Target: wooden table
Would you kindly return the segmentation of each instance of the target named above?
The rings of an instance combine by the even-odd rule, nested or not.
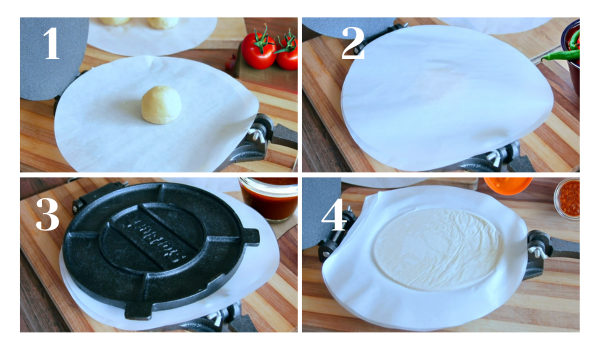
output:
[[[87,316],[74,302],[62,281],[58,264],[58,255],[66,227],[73,217],[69,206],[72,200],[109,182],[120,181],[129,181],[131,185],[142,182],[159,182],[163,180],[147,178],[143,179],[102,178],[82,179],[66,184],[66,179],[21,179],[21,258],[20,264],[21,316],[20,321],[21,331],[108,331],[113,332],[119,330],[100,323]],[[250,315],[258,331],[296,331],[298,315],[297,277],[298,273],[297,259],[298,243],[297,216],[284,223],[271,225],[277,237],[280,251],[280,263],[276,274],[263,286],[242,300],[242,313]],[[54,198],[59,204],[57,215],[61,221],[57,230],[46,232],[35,229],[35,222],[42,220],[44,227],[49,225],[47,217],[41,214],[47,210],[47,202],[43,208],[38,208],[35,204],[39,198]],[[242,202],[240,192],[227,193]]]
[[[352,63],[351,60],[341,60],[340,54],[351,41],[320,36],[304,27],[303,38],[311,38],[303,43],[303,122],[303,171],[335,172],[342,171],[372,172],[377,171],[391,172],[400,170],[392,168],[377,161],[364,152],[354,141],[348,131],[342,118],[340,101],[342,85]],[[559,172],[578,171],[580,163],[580,127],[579,98],[573,89],[568,70],[565,62],[554,61],[539,63],[540,56],[557,48],[560,43],[560,36],[566,25],[572,22],[574,18],[555,18],[542,26],[527,32],[494,36],[518,49],[535,63],[540,71],[548,80],[553,91],[555,100],[553,110],[547,121],[535,131],[521,138],[521,153],[528,156],[537,172]],[[412,26],[432,24],[437,25],[445,24],[434,18],[397,18],[395,23],[408,23]]]
[[[71,172],[75,171],[67,162],[58,149],[54,135],[54,119],[53,110],[54,100],[38,101],[29,101],[20,99],[20,172],[38,171],[59,172]],[[263,79],[264,74],[273,77],[272,71],[281,71],[280,67],[271,67],[263,71],[257,71],[241,75],[239,81],[257,97],[260,103],[259,112],[266,114],[277,124],[281,124],[298,132],[298,105],[297,82],[286,79]],[[208,43],[204,43],[198,48],[189,50],[169,56],[190,59],[204,63],[230,74],[235,72],[225,70],[225,64],[232,55],[236,54],[240,40],[240,23],[234,22],[236,32],[227,38],[215,31]],[[246,172],[250,171],[267,172],[290,172],[294,166],[298,152],[292,149],[276,145],[270,145],[265,160],[252,162],[238,163],[225,168],[223,172]],[[252,32],[256,29],[264,28],[264,22],[268,23],[270,32],[281,36],[290,28],[297,34],[297,18],[245,18],[245,26],[241,30]],[[80,72],[123,57],[103,51],[88,45]],[[297,77],[297,72],[285,72]],[[225,19],[231,21],[236,19]]]
[[[580,313],[579,260],[557,258],[553,258],[545,261],[545,270],[542,276],[522,282],[516,293],[501,307],[484,317],[461,326],[446,329],[442,331],[580,331]],[[353,332],[372,331],[394,331],[370,324],[352,315],[334,300],[323,281],[317,247],[313,247],[302,251],[302,331],[349,331]],[[566,220],[558,215],[553,204],[553,195],[556,185],[563,179],[553,178],[535,178],[529,187],[522,193],[509,197],[496,194],[480,179],[477,191],[491,195],[513,210],[524,219],[529,230],[538,229],[558,238],[579,242],[579,222]],[[360,187],[351,187],[342,192],[343,206],[351,205],[354,212],[359,215],[366,196],[373,194],[380,190]]]

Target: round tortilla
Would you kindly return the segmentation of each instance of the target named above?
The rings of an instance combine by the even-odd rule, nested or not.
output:
[[[465,211],[446,209],[429,209],[404,214],[391,221],[379,232],[374,244],[374,258],[378,266],[389,278],[409,288],[424,291],[446,291],[464,288],[472,285],[486,276],[494,269],[502,250],[502,243],[500,235],[490,223],[475,215]]]

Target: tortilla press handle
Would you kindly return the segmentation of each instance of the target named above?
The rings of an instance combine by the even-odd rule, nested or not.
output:
[[[128,182],[123,183],[119,182],[114,182],[103,186],[89,193],[84,195],[73,201],[72,208],[73,214],[77,215],[82,209],[96,200],[108,194],[118,190],[124,188],[128,185]]]
[[[347,210],[342,211],[342,220],[346,220],[342,226],[342,230],[338,231],[334,231],[328,239],[319,243],[319,250],[318,248],[319,258],[320,262],[324,262],[328,258],[344,239],[347,233],[356,221],[357,219],[356,215],[352,211],[350,205]]]
[[[260,242],[260,234],[258,230],[256,229],[248,229],[244,228],[242,233],[243,237],[243,241],[245,245],[254,247],[259,246]]]
[[[365,39],[358,45],[354,47],[353,52],[356,56],[357,55],[370,43],[380,37],[388,33],[395,31],[399,29],[407,28],[410,25],[407,23],[403,24],[397,24],[389,27],[384,30]]]
[[[258,332],[249,315],[241,315],[242,305],[239,301],[226,308],[206,316],[195,319],[174,325],[156,328],[149,330],[154,332],[159,331],[175,331],[180,330],[196,332],[222,332],[224,324],[228,324],[228,330],[232,332]]]
[[[297,150],[298,148],[298,133],[278,123],[273,130],[273,133],[271,141],[274,144],[280,145]]]
[[[533,230],[528,233],[527,239],[528,259],[524,280],[530,279],[542,275],[544,267],[544,260],[548,258],[564,257],[565,258],[580,259],[580,244],[576,242],[573,242],[551,237],[548,234],[538,230]]]

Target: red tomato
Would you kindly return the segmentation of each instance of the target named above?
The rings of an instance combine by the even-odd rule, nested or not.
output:
[[[284,41],[279,40],[279,42],[276,61],[280,67],[286,70],[298,70],[298,60],[297,39],[292,35],[290,30],[289,35],[284,35]]]
[[[271,66],[276,61],[276,53],[275,55],[276,48],[274,40],[268,36],[266,24],[265,25],[266,28],[263,34],[257,34],[255,29],[255,34],[248,34],[242,42],[241,47],[242,56],[249,65],[256,69],[265,69]]]

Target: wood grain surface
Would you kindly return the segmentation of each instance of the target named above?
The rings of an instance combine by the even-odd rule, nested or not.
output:
[[[99,178],[83,178],[28,198],[21,201],[21,231],[20,238],[22,257],[26,259],[32,269],[28,272],[27,265],[21,264],[21,326],[21,330],[64,331],[66,326],[70,331],[103,331],[112,332],[120,330],[102,324],[87,316],[75,303],[63,283],[58,262],[58,257],[65,230],[73,217],[71,210],[71,202],[78,197],[110,182],[119,181],[129,181],[131,185],[143,182],[161,182],[161,179]],[[275,275],[263,286],[243,299],[242,304],[243,314],[249,314],[258,330],[284,332],[297,331],[298,285],[297,258],[298,236],[297,226],[293,226],[286,231],[275,229],[280,250],[280,265]],[[46,201],[43,208],[37,208],[36,203],[39,198],[51,198],[57,201],[59,208],[56,213],[60,221],[59,227],[55,231],[43,232],[35,229],[35,222],[42,221],[43,228],[49,225],[48,217],[42,214],[49,208]],[[23,274],[34,272],[50,298],[35,289],[35,279],[23,278]],[[58,312],[65,322],[48,322]],[[24,303],[28,306],[28,312],[23,313]],[[28,298],[35,298],[35,302],[28,302]],[[239,199],[239,193],[230,194]],[[287,225],[295,225],[294,221],[290,221]],[[31,305],[36,306],[32,311]]]
[[[545,270],[542,276],[522,282],[516,293],[502,306],[486,316],[461,326],[446,329],[442,331],[502,331],[506,332],[523,331],[579,331],[580,326],[579,277],[579,260],[557,258],[553,258],[545,261]],[[321,272],[322,263],[318,260],[318,246],[302,251],[302,332],[319,331],[343,331],[362,332],[383,331],[388,332],[393,330],[373,325],[355,317],[335,301],[324,284]],[[525,191],[515,196],[503,196],[491,191],[481,179],[477,191],[491,195],[513,210],[524,219],[529,230],[538,229],[558,238],[579,242],[579,222],[566,220],[558,215],[553,204],[553,195],[556,185],[563,179],[553,178],[535,178]],[[376,193],[378,189],[358,188],[350,188],[342,193],[343,206],[351,205],[354,212],[359,215],[366,196]]]
[[[240,41],[242,41],[247,34],[244,18],[224,17],[219,17],[215,29],[211,35],[202,43],[194,49],[236,49]]]
[[[353,171],[362,172],[382,171],[387,172],[400,171],[377,161],[364,152],[354,141],[347,130],[342,115],[340,101],[343,83],[352,63],[351,60],[342,60],[340,54],[351,41],[319,36],[303,42],[303,91],[308,98],[315,113],[311,114],[311,108],[303,107],[303,128],[317,133],[316,138],[303,132],[303,147],[305,147],[306,171],[337,171],[347,166]],[[580,127],[579,98],[573,89],[567,66],[557,61],[545,61],[536,65],[541,73],[548,79],[555,98],[553,110],[547,121],[539,128],[521,139],[521,152],[529,157],[537,172],[559,172],[578,171],[580,164]],[[555,49],[560,43],[560,36],[565,26],[573,21],[573,18],[555,18],[544,25],[533,30],[516,34],[494,35],[499,39],[513,46],[522,52],[534,62],[539,62],[539,55]],[[318,137],[319,122],[314,121],[314,114],[318,117],[344,159],[336,162],[336,158],[320,160],[319,150],[328,147],[329,139]],[[443,25],[440,20],[427,18],[397,19],[395,23],[408,23],[412,26],[432,24]],[[305,146],[306,141],[314,141]]]
[[[71,172],[75,171],[67,162],[58,149],[54,135],[54,119],[53,110],[54,100],[38,101],[28,101],[20,98],[20,172],[34,171],[57,172]],[[256,96],[260,103],[259,112],[263,113],[272,118],[275,124],[281,124],[293,130],[298,132],[298,106],[297,83],[293,84],[283,81],[265,81],[258,74],[244,77],[239,81]],[[225,168],[223,172],[290,172],[295,164],[298,152],[292,149],[276,145],[270,145],[265,160],[252,162],[238,163]],[[233,49],[189,50],[169,56],[189,59],[207,64],[217,69],[224,71],[227,60],[237,51],[238,41]],[[103,51],[88,45],[80,71],[88,70],[123,57]],[[271,19],[256,18],[247,20],[247,27],[256,26],[257,22],[263,23],[268,20],[272,30],[279,32],[287,32],[290,24],[297,23],[297,19],[275,18]]]

